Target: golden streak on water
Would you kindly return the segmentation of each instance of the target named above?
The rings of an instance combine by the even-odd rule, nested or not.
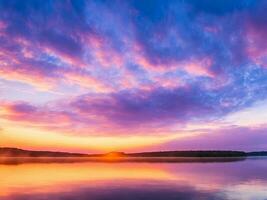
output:
[[[159,162],[135,162],[120,162],[126,159],[130,159],[117,154],[112,153],[100,158],[92,158],[92,160],[81,158],[40,158],[36,159],[30,158],[18,158],[12,161],[7,158],[2,158],[0,165],[0,197],[7,197],[8,200],[12,200],[12,195],[17,194],[28,194],[32,195],[60,193],[77,191],[82,188],[96,188],[94,189],[103,188],[108,189],[113,186],[119,187],[128,185],[132,187],[138,187],[144,189],[143,187],[155,189],[157,184],[162,184],[166,186],[174,188],[180,185],[192,187],[200,191],[207,191],[216,192],[222,190],[233,199],[231,195],[237,195],[237,197],[242,197],[242,195],[250,195],[251,199],[265,199],[263,198],[258,198],[267,194],[263,188],[267,188],[266,160],[249,160],[233,162],[207,162],[203,163],[193,162],[181,162],[177,163]],[[3,159],[5,159],[5,165]]]

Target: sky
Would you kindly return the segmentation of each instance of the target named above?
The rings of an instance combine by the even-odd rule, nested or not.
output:
[[[90,1],[72,0],[0,0],[0,146],[14,147],[37,150],[54,150],[80,152],[95,152],[124,151],[129,152],[167,150],[208,150],[212,149],[227,150],[241,150],[250,151],[267,149],[267,1],[263,0],[145,0],[94,0]]]

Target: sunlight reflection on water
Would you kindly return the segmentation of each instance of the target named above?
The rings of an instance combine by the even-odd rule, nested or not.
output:
[[[250,158],[233,162],[130,162],[78,162],[74,161],[70,162],[60,163],[62,160],[55,163],[51,160],[48,162],[30,162],[11,162],[0,165],[0,200],[36,200],[81,199],[100,200],[109,199],[113,200],[124,199],[141,199],[170,200],[174,199],[235,200],[267,200],[267,158],[263,158],[258,159]]]

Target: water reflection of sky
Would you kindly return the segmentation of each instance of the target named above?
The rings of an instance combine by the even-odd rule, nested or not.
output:
[[[219,163],[95,163],[91,162],[87,163],[67,163],[63,164],[55,163],[40,163],[12,165],[0,165],[0,198],[4,200],[56,200],[61,199],[65,200],[76,199],[104,200],[109,199],[113,200],[128,199],[144,199],[169,200],[176,199],[233,200],[267,200],[267,158],[260,159],[248,159],[244,161]]]

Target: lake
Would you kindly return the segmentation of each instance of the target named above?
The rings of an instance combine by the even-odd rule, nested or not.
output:
[[[209,161],[199,162],[201,161],[194,162],[190,161],[180,162],[171,161],[171,162],[158,161],[148,162],[137,162],[133,161],[119,162],[79,161],[75,160],[71,162],[66,161],[54,162],[50,161],[35,162],[31,161],[23,162],[1,162],[0,167],[0,200],[7,200],[99,200],[146,200],[150,199],[159,200],[219,200],[267,200],[267,157],[252,157],[246,159]]]

